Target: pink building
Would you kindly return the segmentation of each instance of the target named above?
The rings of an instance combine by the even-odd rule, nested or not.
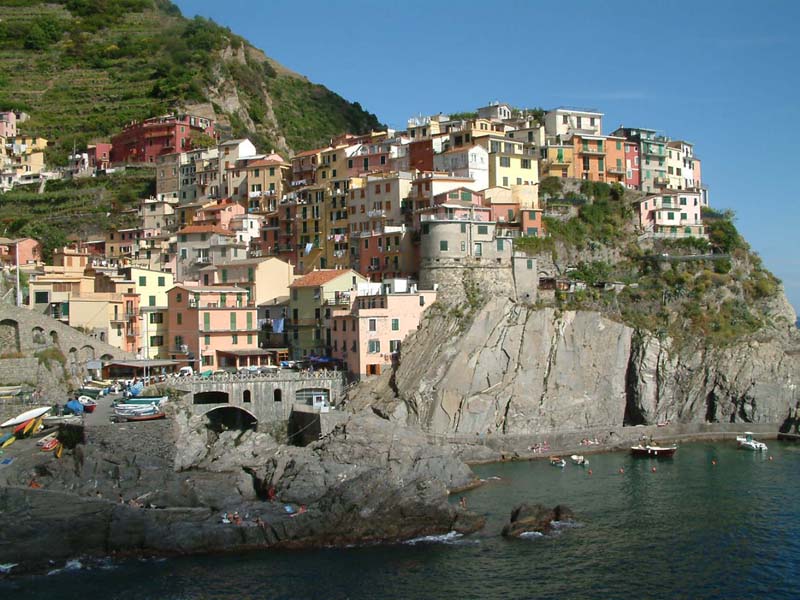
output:
[[[17,136],[17,121],[16,114],[12,111],[0,112],[0,137],[8,138]]]
[[[703,201],[701,192],[681,191],[648,196],[639,203],[639,210],[640,226],[646,233],[650,233],[653,237],[705,237],[705,233],[701,213]]]
[[[24,238],[13,240],[5,238],[0,238],[0,263],[3,263],[16,266],[17,251],[20,265],[31,264],[37,263],[41,261],[41,245],[37,240],[30,238]]]
[[[91,168],[103,170],[109,168],[111,159],[112,143],[97,143],[88,145],[87,149],[88,159],[88,166]]]
[[[641,185],[640,156],[640,148],[638,143],[626,141],[624,145],[625,173],[624,184],[630,189],[640,189]]]
[[[332,357],[342,360],[346,368],[351,374],[361,377],[380,374],[384,369],[388,368],[399,355],[403,340],[418,327],[423,313],[436,299],[436,291],[417,291],[416,286],[405,280],[389,280],[381,284],[367,284],[359,287],[358,295],[353,294],[349,308],[332,311]]]
[[[246,290],[235,286],[196,287],[179,285],[168,291],[168,351],[172,359],[183,361],[199,370],[233,369],[244,366],[267,364],[268,352],[258,348],[257,309],[253,303],[248,303]]]
[[[219,227],[227,230],[231,229],[231,220],[236,216],[244,215],[246,211],[242,205],[229,198],[227,199],[219,200],[214,203],[203,206],[196,214],[193,220],[193,225],[206,225]]]

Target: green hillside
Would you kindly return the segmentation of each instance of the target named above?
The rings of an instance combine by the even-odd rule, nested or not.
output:
[[[23,130],[56,141],[49,160],[62,161],[73,146],[108,137],[128,121],[184,109],[210,113],[235,136],[248,135],[259,147],[295,151],[313,147],[344,130],[359,133],[382,126],[374,115],[325,88],[283,68],[229,30],[203,18],[186,19],[169,0],[0,0],[0,108],[20,109],[32,115]]]

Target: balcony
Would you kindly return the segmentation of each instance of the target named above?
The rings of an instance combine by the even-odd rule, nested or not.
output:
[[[613,174],[620,175],[624,175],[626,171],[625,170],[624,168],[620,167],[612,166],[607,167],[607,172]]]
[[[382,209],[377,209],[373,210],[367,211],[367,216],[370,218],[385,218],[386,216],[386,211]]]
[[[554,159],[550,159],[547,161],[550,166],[558,167],[556,166],[564,167],[568,166],[573,163],[571,157],[569,159],[563,156],[559,156]]]
[[[666,186],[670,183],[668,177],[664,176],[657,176],[653,179],[654,185],[659,186]]]
[[[660,158],[664,158],[665,155],[664,148],[659,146],[649,146],[644,147],[642,153],[645,156],[654,156]]]
[[[582,154],[591,155],[602,156],[606,154],[605,150],[602,148],[592,148],[587,146],[580,148],[579,152]]]

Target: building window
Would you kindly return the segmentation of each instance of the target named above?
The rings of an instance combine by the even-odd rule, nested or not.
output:
[[[391,327],[392,331],[398,331],[399,329],[399,319],[392,319],[391,322]]]
[[[159,347],[163,345],[163,336],[151,336],[149,340],[150,346],[151,347]]]
[[[179,325],[183,324],[182,323],[182,313],[178,312],[176,315],[176,323]]]
[[[461,252],[466,252],[466,241],[461,241],[460,246]]]
[[[526,269],[531,270],[533,269],[533,263],[534,263],[533,259],[527,259]]]
[[[368,353],[373,354],[380,353],[380,340],[369,340],[368,343]]]
[[[500,167],[506,167],[506,168],[510,167],[510,158],[508,157],[500,157],[499,161]]]
[[[138,280],[140,286],[145,286],[147,285],[146,280],[146,276],[139,276]]]
[[[389,347],[389,349],[391,353],[395,353],[399,351],[401,341],[399,340],[390,340]]]
[[[148,302],[150,307],[155,307],[156,305],[156,296],[149,296],[148,298]]]
[[[163,322],[163,313],[157,312],[159,313],[151,313],[149,316],[149,323],[152,324],[162,324]]]
[[[447,240],[440,240],[440,244],[439,244],[441,253],[442,252],[444,252],[448,251],[448,244]]]
[[[477,231],[479,235],[487,235],[488,233],[488,226],[486,225],[478,225],[477,227]]]
[[[375,332],[377,328],[377,319],[368,319],[368,330],[371,332]]]
[[[238,345],[238,336],[237,334],[233,334],[232,337],[232,345]]]
[[[498,252],[502,252],[504,248],[504,243],[503,239],[498,239],[496,240],[497,244],[497,250]]]
[[[165,285],[165,277],[161,276],[159,276],[158,279],[158,286],[160,287],[164,287]]]

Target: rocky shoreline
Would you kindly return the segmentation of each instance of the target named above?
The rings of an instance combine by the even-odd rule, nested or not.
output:
[[[542,458],[555,454],[590,454],[623,449],[649,428],[625,428],[611,443],[580,445],[573,432],[566,436],[550,435],[555,444],[537,452],[519,445],[533,439],[499,436],[469,445],[433,439],[422,431],[381,418],[368,410],[352,415],[325,438],[307,447],[282,446],[266,433],[251,430],[212,432],[174,405],[170,420],[143,424],[86,423],[83,441],[58,459],[35,449],[33,440],[23,440],[12,446],[14,462],[0,469],[0,509],[7,518],[0,532],[0,563],[18,563],[13,575],[52,569],[52,562],[81,557],[176,555],[388,543],[457,531],[466,535],[483,528],[484,518],[448,501],[448,495],[481,485],[467,464]],[[742,424],[715,424],[689,431],[682,425],[653,428],[659,440],[725,439],[744,429]],[[763,438],[776,437],[779,426],[762,424],[752,427]]]
[[[186,466],[186,452],[192,450],[181,435],[181,416],[160,423],[85,426],[85,441],[64,453],[61,459],[37,451],[32,440],[22,440],[12,446],[14,462],[0,469],[0,506],[6,520],[0,531],[0,563],[17,563],[14,574],[52,569],[51,563],[81,556],[194,554],[274,548],[305,548],[398,541],[450,532],[471,533],[483,527],[483,518],[448,502],[448,491],[477,484],[474,473],[449,450],[427,444],[422,433],[391,424],[368,411],[351,417],[323,440],[304,448],[278,445],[265,434],[251,431],[219,436],[208,451],[225,457],[224,464],[202,469]]]

